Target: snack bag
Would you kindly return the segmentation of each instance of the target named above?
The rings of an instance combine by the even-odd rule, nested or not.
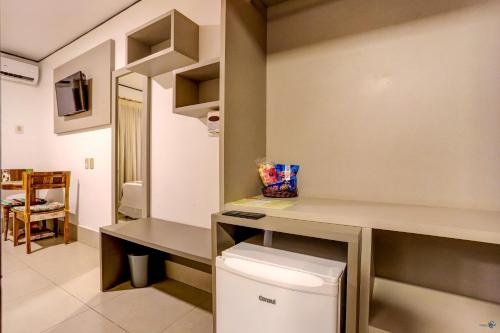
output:
[[[274,163],[270,162],[261,162],[259,163],[258,164],[258,169],[262,182],[265,186],[271,185],[277,183],[278,181],[275,168]]]
[[[297,180],[297,176],[296,176],[298,172],[300,167],[299,165],[277,164],[275,165],[278,181],[279,182],[291,181],[296,184]]]

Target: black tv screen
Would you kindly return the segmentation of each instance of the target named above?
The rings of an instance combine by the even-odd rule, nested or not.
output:
[[[66,116],[75,114],[89,110],[88,101],[88,87],[85,75],[80,71],[59,81],[55,85],[58,114],[60,116]]]

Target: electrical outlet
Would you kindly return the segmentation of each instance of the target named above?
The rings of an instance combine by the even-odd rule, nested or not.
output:
[[[21,125],[16,125],[15,128],[15,133],[18,134],[23,134],[24,132],[24,127]]]
[[[87,158],[85,158],[85,169],[89,169],[89,159]]]

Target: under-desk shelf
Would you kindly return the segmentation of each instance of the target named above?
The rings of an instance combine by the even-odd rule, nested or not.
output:
[[[109,235],[148,247],[183,257],[206,264],[211,264],[211,230],[207,229],[179,223],[152,218],[144,218],[120,224],[115,224],[99,228],[101,233]]]
[[[151,77],[177,69],[197,62],[199,50],[199,29],[198,25],[176,10],[173,10],[161,16],[127,34],[127,69]]]
[[[489,211],[395,204],[330,199],[308,198],[301,197],[292,199],[268,199],[259,197],[268,200],[281,200],[294,203],[290,206],[282,209],[277,209],[230,203],[226,203],[225,209],[259,212],[272,216],[363,227],[377,229],[411,233],[452,238],[498,244],[500,244],[500,211]]]
[[[496,321],[497,326],[500,320],[500,304],[491,303],[453,294],[380,278],[375,278],[369,332],[403,332],[407,333],[428,332],[484,332],[490,329],[486,326],[490,320]],[[450,275],[450,279],[455,278]]]

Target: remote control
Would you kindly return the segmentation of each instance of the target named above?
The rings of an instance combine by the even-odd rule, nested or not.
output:
[[[265,214],[248,212],[236,211],[230,211],[222,213],[222,215],[235,217],[242,218],[257,220],[262,218],[266,216]]]

